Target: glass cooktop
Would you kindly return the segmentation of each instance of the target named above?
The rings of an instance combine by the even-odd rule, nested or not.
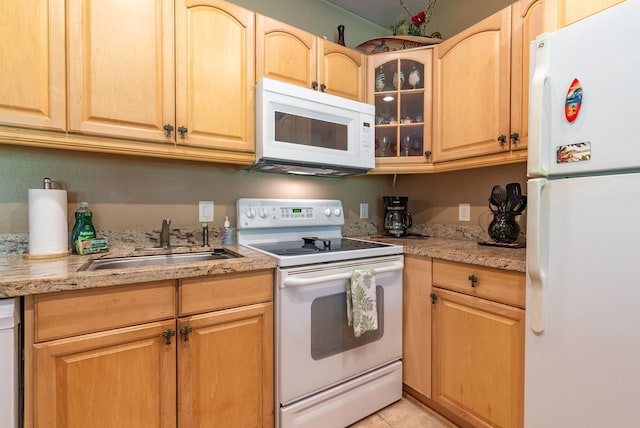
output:
[[[345,238],[341,238],[325,239],[317,237],[305,237],[297,241],[291,241],[271,243],[253,244],[252,247],[279,256],[291,256],[318,253],[339,252],[380,248],[390,246],[389,244]]]

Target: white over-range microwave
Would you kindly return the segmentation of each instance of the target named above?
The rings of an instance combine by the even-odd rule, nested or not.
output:
[[[356,101],[270,79],[264,78],[256,86],[256,163],[246,169],[267,172],[340,177],[365,173],[375,166],[374,139],[374,128],[375,106]]]

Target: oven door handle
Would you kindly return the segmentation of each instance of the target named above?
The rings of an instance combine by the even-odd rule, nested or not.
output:
[[[345,272],[343,273],[330,275],[318,276],[309,278],[291,277],[285,278],[281,287],[302,287],[330,281],[350,279],[351,275],[351,272]],[[385,267],[374,269],[375,273],[378,274],[402,270],[405,265],[401,262]]]

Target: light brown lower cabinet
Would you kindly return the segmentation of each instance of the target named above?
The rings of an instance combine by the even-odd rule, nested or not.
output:
[[[273,359],[272,270],[255,272],[220,275],[177,281],[172,280],[30,296],[25,300],[25,427],[91,428],[112,427],[273,427]],[[197,305],[185,306],[180,303],[197,301]]]
[[[432,399],[439,405],[474,427],[523,427],[524,385],[524,371],[525,277],[523,273],[489,268],[467,264],[434,260],[433,266],[432,369]]]
[[[427,398],[431,398],[431,304],[430,295],[432,291],[432,258],[405,254],[404,259],[403,300],[403,382],[405,386],[411,388],[414,395],[419,394]]]

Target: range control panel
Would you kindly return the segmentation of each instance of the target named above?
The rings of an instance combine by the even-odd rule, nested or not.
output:
[[[323,226],[340,226],[345,223],[341,200],[295,199],[274,199],[242,198],[237,200],[238,229],[254,229]]]

